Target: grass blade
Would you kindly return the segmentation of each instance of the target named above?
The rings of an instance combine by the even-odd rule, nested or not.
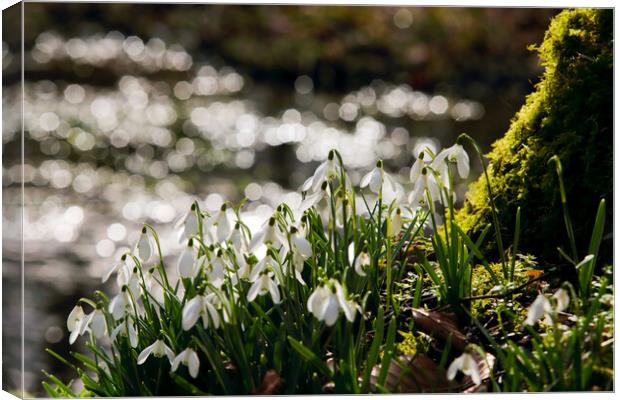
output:
[[[362,386],[362,392],[366,393],[368,390],[368,386],[372,370],[376,362],[379,352],[379,348],[382,341],[383,336],[384,322],[384,312],[382,307],[378,308],[377,316],[375,320],[374,325],[375,334],[370,348],[366,366],[363,377]]]
[[[298,352],[302,358],[309,362],[325,376],[331,378],[332,374],[331,370],[328,367],[320,358],[309,349],[301,343],[288,335],[288,340],[294,350]]]

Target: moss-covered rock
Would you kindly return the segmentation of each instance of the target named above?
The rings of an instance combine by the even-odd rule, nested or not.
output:
[[[515,215],[518,206],[522,207],[520,251],[532,253],[549,260],[558,259],[557,245],[569,249],[562,213],[557,178],[554,167],[546,162],[556,153],[562,162],[569,207],[581,257],[586,250],[600,197],[606,198],[607,210],[606,232],[611,232],[611,213],[613,177],[613,14],[611,10],[576,9],[564,11],[553,18],[542,44],[536,48],[545,69],[544,75],[513,120],[505,136],[494,143],[491,152],[486,155],[489,162],[488,168],[505,244],[512,244]],[[483,176],[469,187],[464,206],[456,217],[463,227],[473,233],[479,232],[491,219],[486,183]],[[602,259],[611,259],[611,243],[609,239],[603,241]]]

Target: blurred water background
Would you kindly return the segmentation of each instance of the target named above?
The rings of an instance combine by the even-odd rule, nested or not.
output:
[[[255,202],[246,210],[250,223],[260,223],[280,201],[299,202],[298,187],[333,147],[340,150],[355,182],[379,159],[405,183],[413,158],[425,145],[436,149],[452,144],[460,132],[469,132],[486,149],[503,133],[542,70],[528,44],[540,43],[549,19],[560,10],[541,9],[176,5],[25,3],[24,169],[25,363],[25,388],[30,395],[43,396],[41,368],[67,379],[72,372],[44,352],[46,346],[67,357],[69,349],[65,318],[77,300],[100,286],[100,272],[136,242],[142,222],[154,223],[163,240],[163,250],[171,264],[180,248],[172,232],[172,223],[196,198],[208,209],[217,209],[223,200],[238,201],[245,197]],[[21,107],[19,9],[3,12],[2,70],[3,74],[3,331],[4,389],[14,389],[20,386],[19,290],[20,266]]]

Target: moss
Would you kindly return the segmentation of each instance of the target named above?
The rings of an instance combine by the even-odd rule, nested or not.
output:
[[[419,353],[426,354],[429,350],[431,338],[423,333],[418,332],[417,337],[415,333],[411,332],[398,331],[401,336],[402,336],[403,340],[396,345],[397,353],[403,355],[413,356]]]
[[[500,298],[485,299],[477,300],[471,302],[471,311],[473,316],[484,321],[498,315],[507,309],[516,314],[522,313],[528,311],[517,301],[506,301]],[[539,277],[543,272],[533,256],[527,255],[517,254],[514,272],[514,279],[512,283],[513,287],[519,286],[527,282],[532,279]],[[476,265],[472,275],[472,295],[477,296],[497,294],[493,292],[494,286],[491,276],[485,267],[481,265]],[[530,285],[521,290],[515,295],[515,299],[533,299],[536,295],[537,290],[536,285]],[[490,263],[488,266],[498,278],[502,273],[502,268],[501,263]],[[523,318],[516,318],[517,322],[525,319],[525,315]]]
[[[534,92],[527,96],[524,106],[514,117],[505,136],[494,143],[490,152],[486,156],[489,162],[488,171],[496,202],[505,243],[512,243],[514,222],[517,206],[522,207],[520,251],[539,255],[548,260],[557,259],[557,245],[568,249],[555,169],[546,162],[556,153],[563,165],[569,208],[579,248],[582,254],[587,247],[598,203],[601,197],[607,198],[607,221],[611,221],[613,175],[613,113],[613,10],[576,9],[562,12],[553,18],[542,44],[536,48],[545,71]],[[470,186],[464,205],[457,217],[462,227],[475,235],[491,220],[487,191],[483,176]],[[604,240],[602,251],[603,260],[611,258],[611,240]],[[607,223],[607,232],[611,232],[611,223]]]

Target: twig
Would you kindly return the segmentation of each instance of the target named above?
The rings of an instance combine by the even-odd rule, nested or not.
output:
[[[461,302],[466,302],[476,300],[487,299],[500,298],[508,296],[520,291],[534,282],[539,281],[545,278],[558,272],[556,268],[555,270],[550,271],[543,274],[522,284],[519,286],[506,292],[495,295],[483,295],[466,297],[458,300]]]

